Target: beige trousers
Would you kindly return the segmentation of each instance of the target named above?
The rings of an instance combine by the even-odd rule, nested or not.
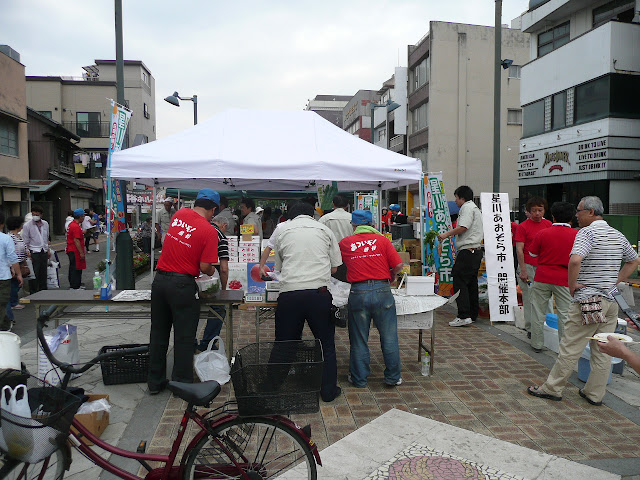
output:
[[[615,331],[617,325],[618,305],[614,302],[602,299],[602,311],[606,319],[605,323],[582,325],[582,319],[579,303],[571,303],[559,349],[559,355],[546,381],[541,387],[543,391],[555,396],[561,397],[567,381],[576,366],[578,359],[589,341],[591,349],[590,363],[591,370],[588,380],[583,389],[584,394],[593,401],[600,402],[606,393],[606,386],[611,367],[611,357],[599,351],[596,341],[585,338],[601,332],[611,333]]]
[[[565,324],[572,298],[568,287],[539,282],[534,282],[530,290],[530,298],[532,306],[531,339],[531,346],[535,348],[542,348],[544,344],[543,326],[546,318],[546,314],[549,308],[549,303],[553,294],[558,313],[558,333],[559,341],[561,341]]]
[[[525,328],[529,333],[531,330],[531,320],[533,315],[532,310],[530,294],[531,287],[527,283],[520,279],[519,275],[517,276],[518,284],[522,291],[523,308],[525,321]],[[533,285],[533,280],[535,276],[536,268],[534,265],[525,264],[526,269],[528,276],[529,280]]]

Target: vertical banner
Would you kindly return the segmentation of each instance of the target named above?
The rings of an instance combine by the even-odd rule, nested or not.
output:
[[[124,142],[126,129],[132,113],[124,107],[116,103],[112,99],[111,104],[112,107],[110,125],[110,138],[108,164],[107,195],[107,199],[110,210],[107,214],[111,224],[111,232],[119,232],[126,229],[126,193],[122,182],[118,181],[111,181],[110,171],[112,154],[121,150]]]
[[[515,321],[514,308],[517,304],[517,296],[513,258],[509,209],[508,193],[491,193],[483,192],[480,197],[482,210],[486,271],[491,322],[502,321]]]
[[[381,226],[380,221],[378,204],[379,206],[378,191],[367,193],[355,193],[355,209],[366,210],[371,210],[373,219],[373,224],[374,228],[380,230]]]
[[[425,266],[426,272],[438,272],[438,295],[449,296],[453,294],[453,278],[451,273],[455,255],[455,245],[453,237],[449,237],[441,243],[442,250],[439,254],[436,235],[451,230],[452,225],[441,172],[423,176],[423,186],[424,212],[422,229],[424,241],[422,247],[424,252]]]
[[[324,211],[324,210],[328,210],[333,208],[333,200],[334,196],[338,193],[338,189],[337,182],[334,181],[329,184],[323,185],[317,187],[319,208]]]

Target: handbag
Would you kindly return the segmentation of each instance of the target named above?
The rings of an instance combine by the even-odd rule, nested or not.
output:
[[[26,277],[23,274],[23,280],[35,280],[36,278],[34,272],[32,261],[30,257],[27,257],[25,261],[26,266],[29,270],[29,272]]]
[[[19,264],[20,268],[21,276],[24,278],[28,276],[29,275],[31,271],[26,263],[27,262],[22,262]]]
[[[219,336],[215,336],[210,342],[206,350],[194,356],[194,368],[199,378],[202,382],[213,380],[224,386],[230,379],[230,367],[228,363],[223,341]],[[217,339],[219,342],[218,350],[213,350],[213,345]]]

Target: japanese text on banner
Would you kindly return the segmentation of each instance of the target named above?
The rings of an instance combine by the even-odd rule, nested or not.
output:
[[[482,192],[481,197],[485,250],[485,257],[490,313],[491,321],[515,321],[514,308],[517,304],[517,295],[511,234],[508,193],[492,193]]]

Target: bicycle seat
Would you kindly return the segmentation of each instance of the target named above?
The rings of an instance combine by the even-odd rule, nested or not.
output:
[[[169,381],[166,388],[180,398],[196,406],[208,406],[213,399],[220,393],[221,387],[219,383],[215,381],[208,381],[200,383],[188,383]]]

